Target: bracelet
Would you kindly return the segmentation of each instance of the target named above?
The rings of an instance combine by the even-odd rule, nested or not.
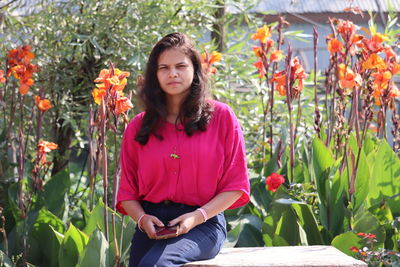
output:
[[[205,222],[209,219],[208,218],[206,211],[202,208],[199,208],[196,210],[200,211],[204,219],[204,223]]]
[[[144,213],[145,214],[142,214],[139,218],[137,222],[138,228],[140,231],[144,232],[143,229],[142,230],[140,223],[141,225],[141,220],[143,219],[145,215],[148,215]]]

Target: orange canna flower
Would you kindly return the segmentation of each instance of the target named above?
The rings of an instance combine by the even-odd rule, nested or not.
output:
[[[283,57],[283,51],[279,50],[275,50],[271,52],[270,57],[270,61],[273,62],[279,62]]]
[[[214,51],[211,53],[211,57],[209,61],[209,64],[212,64],[221,60],[222,56],[222,54],[216,51]]]
[[[400,73],[400,64],[399,64],[395,62],[390,65],[390,70],[393,75],[397,75],[395,74]]]
[[[291,72],[294,76],[294,79],[299,79],[301,80],[307,78],[308,75],[306,74],[304,69],[300,62],[299,58],[297,57],[296,57],[292,59],[290,64],[291,68]]]
[[[0,83],[2,83],[6,82],[6,79],[5,79],[3,70],[0,70]]]
[[[360,27],[356,25],[352,22],[348,20],[343,20],[339,19],[337,27],[337,31],[342,37],[345,42],[346,43],[353,40],[355,33],[359,28]]]
[[[94,90],[93,88],[92,95],[96,104],[100,105],[101,101],[101,99],[103,99],[106,95],[106,90],[104,89],[99,89],[95,88]]]
[[[222,54],[216,51],[211,52],[211,56],[206,50],[205,52],[201,54],[201,60],[202,66],[206,73],[210,74],[214,74],[217,72],[217,68],[210,66],[216,62],[220,61],[222,57]]]
[[[38,145],[38,149],[37,152],[39,155],[40,160],[41,164],[45,164],[46,162],[46,153],[50,152],[53,150],[58,148],[58,145],[52,142],[44,141],[40,141]]]
[[[29,50],[31,50],[31,46],[27,45],[24,45],[17,48],[18,49],[13,49],[8,52],[7,57],[9,59],[8,61],[10,65],[15,65],[19,64],[18,62],[26,63],[30,63],[31,60],[35,58],[35,55]]]
[[[363,70],[368,69],[375,69],[379,70],[386,69],[386,65],[383,59],[375,53],[372,53],[367,60],[362,63],[362,66]]]
[[[266,72],[264,65],[262,61],[258,61],[253,64],[258,70],[259,74],[259,76],[261,79],[265,76]]]
[[[254,40],[258,40],[262,43],[264,44],[266,43],[268,38],[272,36],[272,32],[270,28],[266,25],[262,26],[264,27],[258,28],[256,33],[252,34],[251,38]]]
[[[396,55],[396,54],[392,48],[393,47],[387,46],[389,47],[384,47],[383,50],[386,56],[386,60],[389,60],[397,56]]]
[[[386,36],[388,35],[377,33],[373,35],[371,39],[374,42],[381,43],[385,41],[387,41],[390,39]]]
[[[261,58],[262,56],[262,51],[261,47],[257,46],[253,46],[255,47],[252,47],[254,53],[256,57]]]
[[[41,99],[40,96],[35,96],[35,101],[39,109],[40,110],[44,112],[52,108],[53,106],[50,101],[51,100],[45,99]]]
[[[334,54],[332,53],[340,52],[343,48],[344,47],[343,44],[337,39],[335,38],[331,40],[328,43],[328,49],[329,53]]]
[[[272,82],[276,82],[277,83],[277,87],[276,88],[278,92],[281,96],[285,96],[286,94],[286,72],[284,71],[279,72],[275,73],[270,81],[272,84]]]
[[[392,98],[396,97],[400,97],[400,91],[397,87],[393,81],[392,84],[391,89],[389,93],[389,97],[393,97]]]
[[[52,151],[53,150],[58,148],[58,145],[52,142],[44,141],[40,141],[38,145],[38,152],[41,153],[47,153]]]
[[[388,83],[392,77],[392,73],[391,72],[386,70],[387,71],[379,71],[371,74],[371,75],[374,79],[374,86],[377,87],[381,89],[385,89],[388,87]]]
[[[346,67],[343,63],[338,65],[337,75],[339,80],[339,84],[340,88],[345,89],[354,89],[352,88],[357,87],[361,86],[362,80],[360,74],[356,73],[353,72],[350,68]]]
[[[127,111],[132,108],[133,108],[133,105],[130,100],[126,97],[120,97],[116,99],[116,110],[115,108],[116,114],[126,113],[125,112]]]

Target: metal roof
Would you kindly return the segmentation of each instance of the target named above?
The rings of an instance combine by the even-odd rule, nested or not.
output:
[[[341,13],[345,8],[354,7],[359,7],[362,11],[383,12],[388,12],[389,7],[393,10],[399,12],[400,10],[400,0],[260,0],[259,4],[251,11],[258,12],[274,11],[277,13],[295,13],[299,14],[306,13],[326,13],[324,12]]]

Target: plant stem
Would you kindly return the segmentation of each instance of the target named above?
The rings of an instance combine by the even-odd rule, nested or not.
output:
[[[104,208],[104,220],[105,234],[106,240],[109,240],[108,229],[108,204],[107,189],[108,185],[107,172],[107,162],[106,141],[106,107],[105,100],[103,99],[101,100],[100,111],[100,118],[101,124],[100,129],[101,141],[100,143],[102,159],[102,174],[103,178]]]
[[[288,52],[286,60],[286,92],[287,102],[289,117],[290,139],[290,175],[291,181],[289,182],[293,182],[294,176],[294,132],[292,120],[292,109],[291,88],[292,85],[290,80],[291,78],[291,66],[290,66],[292,54],[292,48],[289,42],[288,47]]]
[[[318,36],[318,32],[316,27],[314,25],[313,30],[313,41],[314,61],[314,96],[315,114],[314,127],[318,137],[318,138],[322,137],[320,135],[321,126],[320,117],[321,117],[318,106],[317,84],[317,52]]]

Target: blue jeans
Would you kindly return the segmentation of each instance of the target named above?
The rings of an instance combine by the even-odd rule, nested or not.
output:
[[[141,232],[137,227],[132,240],[129,263],[129,267],[149,267],[158,266],[156,267],[166,266],[170,267],[177,266],[181,266],[186,263],[193,261],[209,259],[215,257],[219,252],[223,245],[226,238],[226,223],[223,213],[220,214],[197,226],[185,234],[174,238],[159,240],[149,239],[146,233]],[[183,214],[196,210],[199,207],[175,203],[171,203],[167,204],[161,203],[142,202],[143,209],[147,213],[155,216],[165,223]]]

